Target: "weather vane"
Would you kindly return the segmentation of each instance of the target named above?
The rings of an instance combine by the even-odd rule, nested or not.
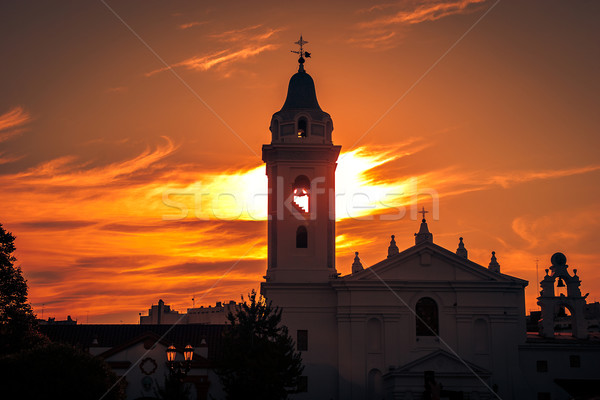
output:
[[[303,65],[305,61],[304,57],[309,58],[311,57],[311,53],[307,52],[303,50],[303,45],[308,44],[308,42],[303,40],[302,35],[301,35],[299,40],[294,43],[300,46],[299,51],[291,50],[291,52],[299,55],[298,63],[300,64],[299,71],[304,71],[304,69]]]

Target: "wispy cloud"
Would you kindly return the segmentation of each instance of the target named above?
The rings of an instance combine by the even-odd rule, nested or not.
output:
[[[486,0],[459,0],[451,1],[420,0],[412,2],[401,2],[377,4],[357,11],[361,19],[355,26],[355,32],[348,40],[348,42],[364,48],[377,49],[388,49],[395,46],[403,36],[399,34],[402,30],[406,30],[409,26],[425,22],[434,21],[454,15],[471,13],[477,11]]]
[[[265,51],[277,48],[278,46],[271,44],[255,47],[252,46],[246,47],[236,51],[224,50],[206,56],[194,57],[172,65],[171,66],[152,71],[146,74],[148,77],[153,75],[171,69],[169,68],[184,67],[187,69],[199,71],[206,71],[214,67],[246,59],[250,57],[255,56]]]
[[[21,132],[18,128],[19,128],[29,122],[31,118],[30,114],[21,107],[15,107],[5,113],[0,115],[0,142],[5,141]]]
[[[194,21],[192,22],[181,24],[177,27],[181,30],[191,29],[190,28],[206,24],[208,22],[204,21]]]
[[[505,188],[509,187],[515,184],[523,183],[532,181],[565,177],[575,175],[583,174],[600,170],[600,165],[590,165],[590,166],[571,168],[553,170],[531,171],[521,171],[513,173],[492,176],[489,180],[489,183],[499,185]]]
[[[281,29],[266,28],[261,25],[254,25],[248,27],[216,33],[209,36],[213,40],[223,43],[229,43],[227,48],[214,51],[208,54],[197,55],[165,67],[151,71],[145,74],[148,77],[173,68],[183,68],[195,71],[207,71],[213,69],[218,69],[222,70],[225,66],[257,56],[263,52],[277,49],[279,45],[273,42],[274,37]],[[225,77],[230,75],[229,71],[223,71]]]
[[[398,3],[397,8],[403,8],[390,15],[382,16],[362,23],[363,26],[376,26],[398,24],[416,24],[428,21],[433,21],[453,15],[474,12],[478,7],[473,7],[486,1],[487,0],[462,0],[458,1],[425,1],[417,2],[412,8],[406,8],[405,3]],[[384,6],[380,7],[375,6],[370,8],[371,11],[380,11],[384,9],[388,9],[392,7],[389,3]]]
[[[348,39],[348,43],[354,44],[364,48],[373,49],[377,49],[384,50],[392,47],[392,40],[396,38],[396,32],[384,30],[376,30],[372,31],[366,32],[361,36],[353,37]]]
[[[123,93],[128,91],[129,89],[128,87],[124,86],[117,86],[115,87],[111,87],[105,90],[106,93]]]
[[[274,35],[283,30],[279,28],[275,29],[262,27],[264,26],[260,24],[238,29],[230,30],[215,34],[209,35],[213,38],[228,42],[260,42],[269,39]]]

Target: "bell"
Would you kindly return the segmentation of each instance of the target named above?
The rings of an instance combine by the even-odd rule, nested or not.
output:
[[[558,282],[557,287],[565,287],[565,285],[563,281],[562,277],[559,277],[559,281]]]

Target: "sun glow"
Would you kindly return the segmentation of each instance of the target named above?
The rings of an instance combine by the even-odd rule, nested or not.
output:
[[[183,187],[172,185],[156,187],[154,191],[162,196],[162,217],[166,220],[174,220],[192,218],[203,220],[267,220],[268,182],[264,165],[251,169],[204,175],[202,179]],[[338,220],[348,218],[364,218],[374,214],[383,213],[403,204],[403,198],[408,195],[404,183],[396,181],[388,182],[381,179],[375,168],[399,158],[402,154],[392,154],[392,151],[377,151],[362,147],[341,154],[336,171],[336,215]],[[308,213],[308,194],[294,194],[293,201]]]

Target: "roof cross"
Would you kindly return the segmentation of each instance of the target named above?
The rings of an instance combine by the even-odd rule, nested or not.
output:
[[[421,211],[419,211],[417,212],[422,214],[422,217],[424,221],[425,219],[425,214],[429,212],[425,210],[423,206]]]

